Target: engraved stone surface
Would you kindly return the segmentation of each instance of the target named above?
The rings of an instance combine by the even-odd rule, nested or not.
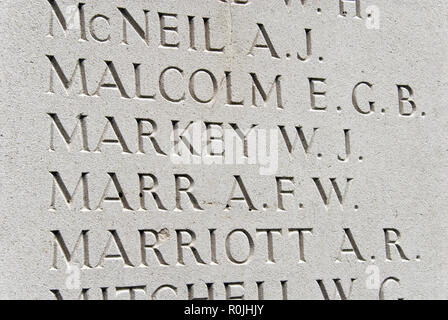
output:
[[[409,299],[448,299],[448,217],[448,161],[447,2],[443,0],[169,0],[84,0],[3,0],[1,16],[1,147],[0,298],[15,299]]]

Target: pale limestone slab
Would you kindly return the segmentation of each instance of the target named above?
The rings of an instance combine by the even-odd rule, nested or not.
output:
[[[208,297],[215,299],[435,299],[447,299],[447,217],[448,161],[447,18],[448,6],[444,0],[404,1],[207,0],[133,1],[6,0],[2,2],[1,97],[1,166],[0,297],[6,299],[183,299]],[[253,127],[246,144],[240,139]],[[192,130],[192,136],[182,135],[186,126]],[[190,156],[189,141],[198,155]]]

